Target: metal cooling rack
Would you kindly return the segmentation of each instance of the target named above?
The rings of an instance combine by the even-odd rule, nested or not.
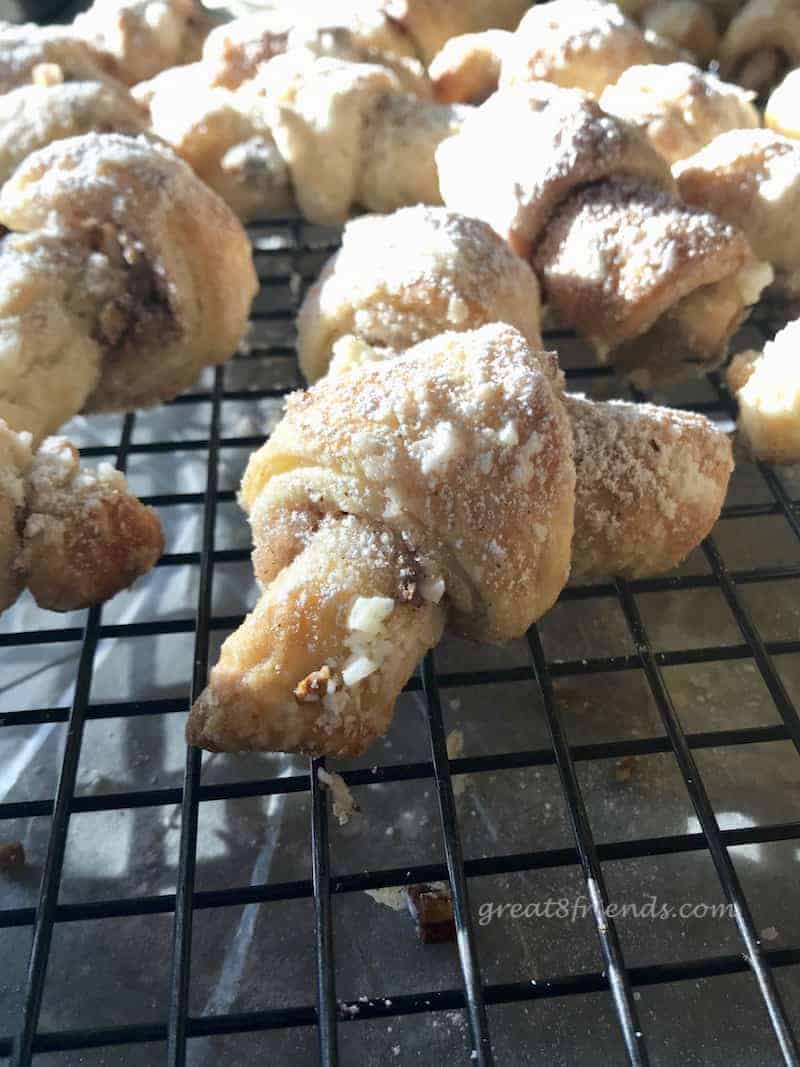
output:
[[[0,1057],[15,1067],[36,1063],[166,1063],[174,1067],[190,1062],[193,1039],[300,1028],[316,1030],[320,1063],[356,1062],[339,1051],[343,1036],[371,1022],[460,1012],[466,1017],[461,1062],[517,1062],[497,1050],[497,1008],[522,1004],[532,1008],[526,1026],[537,1027],[537,1013],[553,998],[564,1004],[596,993],[610,999],[620,1063],[670,1062],[651,1039],[639,1002],[644,989],[750,974],[764,1011],[756,1062],[800,1063],[798,1045],[778,976],[800,966],[800,942],[778,948],[764,942],[729,848],[800,840],[800,819],[722,830],[696,757],[701,750],[788,742],[800,754],[800,717],[778,666],[800,652],[800,638],[768,640],[743,594],[749,586],[800,580],[800,564],[773,562],[747,568],[730,568],[714,534],[703,544],[698,565],[661,579],[567,588],[561,605],[616,601],[632,651],[567,659],[547,653],[540,625],[529,632],[523,661],[512,666],[464,665],[445,671],[430,653],[408,688],[424,700],[429,757],[353,767],[343,773],[350,787],[395,783],[429,783],[437,805],[442,848],[438,861],[336,874],[329,829],[329,803],[314,773],[322,761],[311,761],[304,773],[204,783],[200,751],[188,749],[182,786],[93,794],[75,793],[84,728],[90,722],[186,713],[188,696],[95,701],[91,693],[98,642],[186,634],[194,641],[190,700],[203,687],[214,641],[239,623],[239,616],[215,613],[212,596],[215,568],[248,560],[247,548],[217,548],[214,540],[219,508],[234,501],[234,490],[221,487],[221,462],[229,449],[247,450],[260,444],[260,434],[226,435],[222,423],[227,404],[279,398],[292,387],[234,389],[236,367],[258,368],[293,355],[293,318],[304,288],[336,244],[336,235],[290,220],[251,228],[262,287],[253,315],[257,333],[252,347],[173,403],[185,411],[209,408],[208,436],[136,441],[137,414],[124,416],[116,443],[86,447],[83,455],[113,457],[122,470],[135,458],[194,453],[206,467],[205,491],[154,493],[144,498],[164,514],[175,507],[202,507],[200,550],[164,555],[159,569],[197,568],[195,616],[126,622],[107,621],[108,607],[94,609],[61,627],[0,633],[5,675],[15,670],[15,649],[79,643],[71,705],[10,711],[0,716],[0,728],[65,723],[63,756],[53,796],[0,803],[0,836],[10,821],[49,817],[50,827],[36,905],[0,909],[0,932],[22,927],[31,931],[30,958],[12,1028],[0,1037]],[[444,878],[452,885],[460,979],[438,988],[412,988],[398,995],[337,1000],[337,957],[345,943],[334,931],[333,907],[340,894]],[[128,1018],[123,1024],[40,1029],[40,1018],[54,932],[62,925],[134,917],[165,917],[172,946],[167,1000],[157,1002],[155,1022]],[[316,980],[296,1003],[257,1010],[204,1014],[190,1010],[194,928],[198,916],[209,909],[313,900],[313,939]],[[476,916],[469,899],[482,878],[563,868],[580,874],[600,955],[597,968],[532,976],[522,968],[507,981],[488,981],[482,972]],[[735,937],[732,951],[630,965],[616,921],[607,917],[610,869],[630,861],[707,851],[724,898],[734,909]],[[181,806],[175,891],[62,902],[60,896],[70,817],[79,812],[120,812],[172,804]],[[293,795],[309,797],[310,877],[209,889],[196,888],[198,824],[202,806],[212,801]],[[466,859],[453,784],[457,777],[532,768],[556,771],[573,840],[562,847],[537,847],[537,826],[529,826],[530,848]],[[697,832],[596,841],[581,770],[602,762],[672,753],[696,819]],[[511,749],[447,759],[445,691],[480,691],[509,683],[527,683],[536,693],[550,741],[532,746],[522,734]],[[664,674],[672,667],[734,664],[752,662],[777,712],[774,723],[698,731],[684,729]],[[568,737],[557,687],[567,680],[623,682],[633,671],[642,674],[662,727],[648,735],[574,745]],[[658,647],[640,604],[642,596],[667,592],[674,596],[716,589],[735,621],[735,640],[701,647]],[[751,523],[767,517],[783,519],[794,541],[800,541],[797,490],[781,471],[759,463],[752,470],[766,488],[757,501],[731,502],[722,518]],[[572,357],[570,335],[551,333],[548,341],[562,352],[571,388],[594,392],[613,388],[607,371],[590,363],[584,350]],[[725,423],[736,413],[720,377],[713,375],[698,394],[680,401]],[[564,1062],[573,1062],[568,1035],[558,1045]],[[106,1050],[109,1059],[82,1059],[91,1049]],[[140,1060],[125,1059],[134,1046],[143,1050]],[[302,1056],[274,1062],[311,1062]],[[784,894],[798,892],[788,878]],[[695,1006],[704,1011],[702,990]]]

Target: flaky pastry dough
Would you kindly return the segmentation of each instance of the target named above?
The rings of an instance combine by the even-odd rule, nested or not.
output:
[[[254,84],[263,101],[264,114],[279,150],[290,171],[295,199],[305,218],[324,224],[342,223],[356,204],[372,211],[388,211],[406,204],[441,202],[434,156],[436,147],[459,128],[466,109],[422,100],[404,92],[395,74],[385,66],[344,61],[328,57],[311,58],[298,51],[275,57],[262,68]]]
[[[466,118],[459,133],[441,144],[436,154],[442,196],[450,208],[485,219],[521,254],[533,261],[549,302],[564,321],[580,330],[592,343],[601,359],[615,363],[647,385],[716,365],[724,358],[729,338],[771,277],[770,268],[756,260],[743,233],[712,215],[684,205],[676,198],[669,167],[636,128],[606,113],[586,94],[539,83],[502,90]],[[507,137],[508,121],[516,133]]]
[[[59,611],[75,610],[105,601],[151,569],[163,551],[163,536],[158,516],[130,493],[123,474],[105,463],[95,473],[80,466],[77,450],[63,437],[48,438],[35,452],[31,450],[29,434],[16,434],[0,418],[0,610],[11,605],[26,585],[41,608]]]
[[[533,349],[541,349],[538,286],[533,272],[487,224],[442,208],[417,206],[383,216],[369,215],[346,224],[340,250],[331,258],[305,296],[297,319],[299,364],[307,380],[313,382],[326,373],[335,343],[343,336],[355,334],[369,345],[398,354],[424,339],[449,330],[463,331],[501,320],[517,328]]]
[[[753,454],[760,459],[780,463],[800,463],[800,320],[796,319],[783,328],[774,339],[766,344],[762,352],[750,351],[736,354],[727,371],[728,385],[736,395],[739,405],[739,427]]]
[[[25,85],[0,96],[0,183],[5,182],[19,164],[34,151],[57,140],[90,132],[114,132],[135,135],[147,131],[147,117],[124,87],[113,82],[73,81],[46,85]]]
[[[199,59],[203,42],[211,27],[209,18],[200,0],[94,0],[91,6],[74,20],[73,31],[112,58],[114,75],[130,86],[151,77],[164,69]]]
[[[357,754],[388,726],[395,700],[423,651],[437,641],[444,626],[476,639],[502,642],[520,634],[553,602],[567,577],[574,501],[574,478],[569,427],[552,373],[512,327],[496,324],[473,332],[445,334],[416,346],[399,358],[319,382],[308,393],[295,395],[269,441],[250,459],[240,498],[250,517],[255,544],[254,565],[263,589],[255,610],[226,642],[206,689],[192,709],[186,732],[190,742],[214,749],[262,748],[321,753]]]
[[[534,81],[547,81],[565,88],[580,89],[598,97],[605,87],[615,82],[629,66],[657,61],[659,57],[640,28],[614,5],[600,0],[551,0],[532,7],[523,18],[508,47],[504,48],[500,83],[501,87]]]
[[[151,130],[172,147],[207,185],[214,189],[242,220],[290,213],[294,205],[289,170],[278,150],[258,99],[243,91],[231,92],[224,88],[208,88],[208,71],[203,63],[195,63],[168,70],[134,87],[133,96],[148,110]],[[186,107],[187,97],[193,102],[191,108]]]
[[[85,403],[84,410],[116,410],[155,403],[187,388],[204,366],[228,359],[243,334],[257,284],[249,242],[243,228],[225,204],[174,153],[146,139],[112,134],[90,134],[59,141],[30,155],[0,191],[0,220],[8,228],[26,233],[45,233],[66,243],[74,255],[82,254],[84,266],[73,281],[81,290],[80,303],[90,311],[89,335],[101,350],[100,377]]]
[[[800,143],[768,130],[746,129],[721,134],[699,152],[677,164],[674,169],[680,194],[685,201],[710,210],[740,228],[747,236],[757,256],[771,264],[776,275],[775,292],[792,300],[800,297]]]
[[[688,63],[635,66],[623,73],[618,82],[604,90],[599,102],[602,109],[634,125],[643,132],[653,146],[670,164],[694,154],[718,135],[729,130],[759,127],[761,118],[752,103],[752,94],[734,85],[722,82],[712,74],[702,71]]]

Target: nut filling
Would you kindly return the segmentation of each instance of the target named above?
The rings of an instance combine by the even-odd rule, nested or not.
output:
[[[88,226],[91,248],[107,257],[112,271],[116,274],[113,286],[114,295],[100,306],[91,335],[114,359],[132,355],[139,346],[151,346],[154,342],[170,343],[180,337],[181,329],[170,304],[167,284],[160,271],[148,258],[143,243],[133,235],[108,223],[100,224],[93,220]]]

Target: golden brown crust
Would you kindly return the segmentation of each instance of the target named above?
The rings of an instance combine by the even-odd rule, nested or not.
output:
[[[478,33],[465,34],[450,38],[433,59],[428,69],[436,99],[444,103],[467,103],[477,105],[484,102],[498,87],[503,55],[512,40],[512,34],[502,30],[491,29]]]
[[[257,286],[249,242],[243,228],[223,202],[175,154],[143,138],[91,134],[57,142],[29,156],[0,192],[0,219],[13,230],[34,231],[46,226],[84,252],[88,263],[103,265],[93,282],[96,313],[90,334],[103,351],[101,377],[86,405],[87,410],[126,409],[174,396],[194,380],[202,367],[228,359],[245,329],[250,303]]]
[[[123,86],[111,82],[73,81],[46,85],[26,85],[0,96],[0,183],[5,182],[19,164],[34,151],[56,140],[90,132],[115,132],[135,135],[148,129],[146,115]]]
[[[199,0],[95,0],[91,7],[76,18],[73,25],[75,33],[112,58],[114,74],[128,86],[152,77],[166,68],[191,62],[200,58],[203,42],[211,27],[210,19]]]
[[[669,164],[692,155],[720,134],[729,130],[758,127],[760,123],[759,114],[753,105],[751,94],[687,63],[630,67],[616,84],[608,87],[599,99],[602,109],[636,126]]]
[[[634,127],[602,112],[598,104],[583,93],[540,83],[501,90],[467,117],[458,133],[442,143],[436,153],[441,193],[448,208],[484,219],[521,255],[528,257],[541,238],[554,210],[574,189],[615,176],[635,176],[663,189],[672,189],[674,184],[667,164]]]
[[[30,435],[14,433],[0,418],[0,611],[12,603],[26,584],[41,607],[58,611],[75,610],[105,601],[151,568],[163,551],[163,536],[158,516],[129,493],[123,474],[103,463],[96,474],[80,467],[77,450],[64,438],[48,438],[34,454],[30,450]]]
[[[387,726],[396,696],[421,652],[438,638],[446,610],[451,629],[480,639],[502,641],[518,635],[556,599],[568,573],[574,491],[570,431],[548,360],[542,363],[513,328],[498,324],[469,333],[440,335],[393,361],[364,366],[290,398],[286,415],[265,446],[250,458],[240,498],[250,517],[255,543],[254,566],[265,590],[254,613],[228,641],[208,687],[190,716],[189,739],[213,747],[269,747],[295,751],[356,752]],[[336,691],[327,685],[321,708],[296,696],[298,686],[327,665],[334,677]]]
[[[651,62],[656,58],[642,31],[614,5],[598,0],[582,0],[581,4],[569,0],[553,0],[533,6],[522,19],[509,47],[504,53],[500,82],[501,87],[540,81],[545,81],[567,88],[581,89],[597,98],[607,85],[613,84],[628,67]]]
[[[24,529],[23,563],[29,588],[40,607],[58,611],[75,610],[105,601],[151,569],[163,551],[163,535],[157,514],[129,492],[122,474],[103,464],[96,475],[80,468],[77,452],[65,438],[48,438],[36,453],[28,475],[28,513]]]
[[[762,95],[768,94],[792,68],[800,64],[800,3],[796,0],[750,0],[731,22],[722,39],[719,57],[722,76]]]
[[[757,256],[773,265],[779,289],[791,298],[800,293],[800,143],[767,130],[735,130],[720,135],[698,153],[676,165],[675,172],[680,193],[684,200],[712,211],[744,230]]]
[[[389,216],[370,216],[350,222],[345,228],[341,249],[326,263],[317,282],[309,289],[298,315],[298,357],[305,377],[312,382],[327,371],[334,343],[346,334],[354,334],[371,345],[399,353],[422,340],[447,330],[470,330],[495,321],[507,322],[520,331],[534,350],[540,348],[538,283],[530,266],[512,252],[487,224],[444,209],[420,206],[401,210]]]
[[[546,294],[563,319],[578,328],[592,343],[600,355],[627,371],[638,371],[640,381],[667,381],[683,376],[690,367],[715,365],[725,356],[728,340],[761,289],[751,295],[748,286],[758,265],[743,233],[707,212],[689,208],[667,193],[628,179],[590,185],[567,199],[552,220],[534,260]],[[709,296],[701,308],[690,307],[688,317],[680,316],[685,300]],[[735,281],[730,293],[709,289],[729,279]]]
[[[576,470],[576,505],[571,578],[588,582],[613,575],[636,579],[666,572],[679,563],[707,535],[720,513],[733,467],[732,451],[728,437],[702,416],[645,404],[632,404],[616,401],[601,403],[567,395],[564,401],[572,423]]]

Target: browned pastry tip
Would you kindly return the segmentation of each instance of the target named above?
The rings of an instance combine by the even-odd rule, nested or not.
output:
[[[719,516],[734,465],[729,438],[701,415],[645,404],[598,402],[567,395],[564,401],[572,423],[576,470],[576,505],[571,577],[582,582],[614,576],[638,578],[664,573],[680,563],[709,532]]]
[[[48,438],[34,455],[28,478],[27,517],[23,532],[23,563],[27,584],[40,607],[58,611],[73,610],[104,602],[151,569],[164,550],[162,527],[156,513],[129,492],[123,474],[104,464],[96,474],[80,467],[77,450],[64,438]]]

